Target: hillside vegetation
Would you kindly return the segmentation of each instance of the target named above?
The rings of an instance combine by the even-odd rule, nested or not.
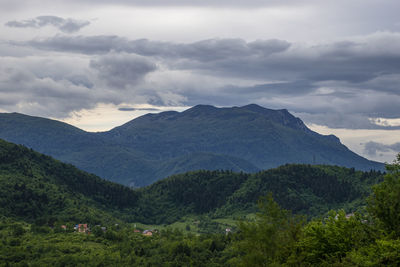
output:
[[[4,218],[0,220],[0,265],[9,266],[135,266],[297,266],[398,266],[400,262],[400,153],[395,164],[389,165],[384,181],[372,187],[372,192],[368,198],[366,209],[363,213],[346,214],[343,210],[332,211],[326,216],[308,221],[301,214],[293,215],[291,211],[281,208],[273,199],[271,195],[259,199],[258,213],[254,219],[239,222],[236,231],[225,234],[211,234],[193,235],[169,228],[153,232],[152,237],[135,232],[136,228],[131,225],[108,225],[106,230],[94,226],[92,234],[78,233],[71,228],[63,229],[59,227],[49,228],[43,227],[39,228],[33,225]]]
[[[71,165],[65,164],[22,146],[13,144],[0,140],[0,213],[4,216],[29,222],[40,221],[50,223],[55,221],[100,223],[105,221],[138,222],[153,224],[170,224],[188,216],[206,215],[211,218],[231,218],[255,212],[258,198],[270,192],[282,206],[295,212],[314,216],[323,214],[331,208],[344,207],[351,212],[365,204],[364,199],[370,192],[369,186],[381,180],[381,172],[363,172],[341,167],[301,165],[288,165],[254,174],[236,173],[229,171],[198,171],[172,176],[147,187],[135,190],[105,180],[77,169]]]
[[[36,220],[47,221],[61,220],[66,221],[89,221],[93,223],[104,221],[113,221],[120,218],[122,209],[134,207],[139,195],[132,190],[124,186],[107,181],[79,170],[71,165],[59,162],[49,157],[26,148],[0,140],[0,215],[31,222]]]

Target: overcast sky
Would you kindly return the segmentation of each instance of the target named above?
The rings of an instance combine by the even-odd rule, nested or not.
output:
[[[285,108],[302,119],[313,129],[324,134],[334,133],[350,148],[370,159],[391,162],[400,150],[400,18],[400,0],[339,0],[331,1],[309,0],[242,0],[199,1],[183,0],[120,0],[114,1],[96,0],[0,0],[0,112],[17,112],[63,120],[84,129],[93,131],[109,129],[142,114],[172,109],[181,110],[197,104],[210,104],[218,106],[238,106],[254,103],[273,109]]]

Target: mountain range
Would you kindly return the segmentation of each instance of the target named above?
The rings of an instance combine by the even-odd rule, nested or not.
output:
[[[134,187],[144,186],[171,175],[196,170],[227,170],[252,173],[290,163],[338,165],[363,170],[384,170],[384,164],[368,160],[356,154],[343,145],[338,138],[332,135],[325,136],[312,131],[299,119],[295,117],[286,110],[270,110],[254,104],[241,107],[221,108],[205,105],[199,105],[182,112],[171,111],[141,116],[109,131],[92,133],[58,121],[15,113],[0,113],[0,138],[14,143],[21,144],[109,180]]]

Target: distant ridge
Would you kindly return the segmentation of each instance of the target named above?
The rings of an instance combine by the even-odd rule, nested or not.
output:
[[[248,172],[254,172],[290,163],[323,164],[344,166],[361,170],[384,170],[384,164],[368,160],[356,154],[343,145],[337,137],[321,135],[308,129],[302,121],[291,114],[286,109],[278,110],[268,109],[255,104],[251,104],[241,107],[218,108],[208,105],[198,105],[182,112],[169,111],[156,114],[147,114],[106,132],[96,133],[89,133],[62,122],[19,114],[0,114],[0,138],[27,146],[110,180],[132,186],[143,186],[173,174],[200,169],[214,170],[219,169]]]

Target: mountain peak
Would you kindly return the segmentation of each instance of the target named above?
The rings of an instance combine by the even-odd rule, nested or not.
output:
[[[218,108],[211,105],[197,105],[182,112],[182,114],[186,114],[194,116],[202,114],[207,114],[214,113]]]
[[[195,110],[198,111],[196,110],[206,111],[210,110],[214,110],[218,109],[217,107],[210,105],[201,104],[194,106],[191,108],[185,111]]]
[[[250,104],[240,107],[240,109],[248,110],[251,111],[264,114],[279,113],[283,115],[294,116],[286,109],[269,109],[253,103],[254,104]]]
[[[263,107],[253,103],[251,104],[249,104],[241,107],[239,108],[253,111],[262,111],[267,109]]]

